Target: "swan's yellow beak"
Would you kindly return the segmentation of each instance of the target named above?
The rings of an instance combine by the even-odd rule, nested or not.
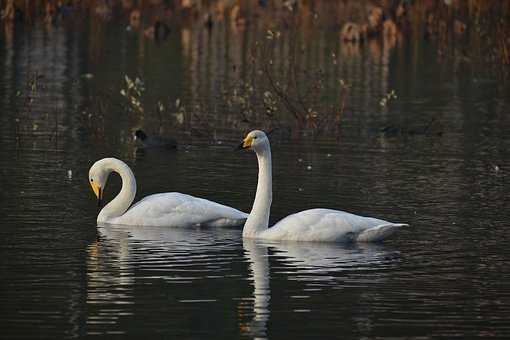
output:
[[[239,151],[241,149],[246,149],[252,147],[253,137],[249,136],[248,135],[238,147]]]
[[[90,183],[90,184],[95,194],[98,199],[98,206],[101,206],[101,202],[103,195],[103,193],[101,187],[95,183]]]

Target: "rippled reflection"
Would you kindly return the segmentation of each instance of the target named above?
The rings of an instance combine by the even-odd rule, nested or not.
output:
[[[188,271],[182,270],[182,275],[176,275],[175,272],[180,272],[181,267],[195,266],[202,266],[205,271],[213,271],[219,266],[207,257],[219,254],[222,250],[235,246],[234,240],[238,238],[239,230],[225,229],[210,233],[209,231],[198,229],[191,230],[183,228],[151,227],[98,225],[99,239],[89,247],[89,262],[91,287],[95,287],[95,283],[108,282],[117,282],[120,286],[134,283],[134,267],[148,272],[155,268],[163,275],[155,276],[137,275],[137,279],[153,278],[166,280],[181,283],[188,283],[195,279],[203,278],[203,272],[193,276],[193,270]],[[215,259],[226,261],[228,257]]]
[[[87,304],[99,306],[87,317],[87,324],[98,325],[116,324],[119,318],[133,315],[136,301],[136,287],[162,281],[183,286],[192,285],[194,281],[223,278],[222,272],[225,266],[232,259],[226,252],[235,248],[235,241],[239,236],[239,231],[226,229],[214,231],[206,231],[199,229],[189,229],[154,227],[100,225],[98,240],[92,243],[88,248],[87,271]],[[185,296],[176,296],[176,301],[182,303],[215,302],[215,297],[204,299],[195,296],[190,291],[192,299],[188,298],[189,294]]]
[[[265,244],[274,251],[280,262],[279,271],[288,274],[290,278],[300,281],[322,281],[335,280],[335,273],[340,272],[358,271],[365,269],[375,269],[379,270],[386,269],[397,266],[399,262],[399,252],[382,245],[374,244],[355,244],[351,245],[322,243],[310,244],[295,242],[284,242],[286,243]],[[382,280],[385,275],[381,275]]]
[[[399,253],[381,245],[364,244],[360,245],[349,245],[300,242],[266,242],[255,240],[243,239],[243,247],[250,266],[253,291],[252,310],[242,314],[242,319],[240,325],[241,332],[255,338],[267,338],[267,327],[271,313],[271,293],[279,295],[280,291],[271,290],[271,275],[285,275],[288,279],[306,283],[305,287],[298,293],[294,293],[291,298],[305,301],[314,292],[332,288],[337,289],[347,288],[353,284],[364,284],[367,278],[363,277],[350,278],[348,274],[363,271],[376,271],[376,275],[370,275],[371,284],[381,283],[387,278],[383,271],[397,266],[400,260]],[[295,308],[294,312],[303,313],[313,312],[308,308]],[[363,324],[371,321],[367,319],[357,321]],[[243,304],[243,310],[249,307]],[[270,257],[275,260],[270,263]],[[358,299],[364,299],[363,294]],[[342,272],[346,275],[338,275]],[[270,249],[272,255],[268,254]]]
[[[261,245],[254,240],[243,239],[243,247],[245,251],[245,255],[249,261],[251,273],[251,280],[253,287],[253,304],[252,319],[248,321],[241,320],[240,325],[241,332],[251,336],[256,339],[267,338],[267,325],[270,315],[270,301],[271,297],[270,280],[270,271],[268,257],[267,247]]]

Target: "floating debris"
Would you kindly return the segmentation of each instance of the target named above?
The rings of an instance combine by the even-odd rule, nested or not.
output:
[[[385,97],[382,98],[379,103],[381,107],[386,107],[390,101],[391,101],[398,98],[395,92],[395,90],[392,90],[386,94]]]

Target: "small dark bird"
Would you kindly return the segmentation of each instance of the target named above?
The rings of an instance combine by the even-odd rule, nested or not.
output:
[[[170,28],[164,23],[158,20],[158,21],[155,22],[154,27],[154,36],[156,40],[165,40],[168,36],[170,33]]]
[[[144,148],[166,148],[177,149],[177,141],[174,139],[169,137],[153,136],[148,136],[143,130],[139,129],[135,131],[134,136],[135,140],[139,140]]]

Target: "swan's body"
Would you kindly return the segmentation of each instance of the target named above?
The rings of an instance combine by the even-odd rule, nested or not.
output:
[[[136,193],[136,180],[130,168],[123,162],[114,158],[106,158],[96,162],[91,168],[89,174],[90,183],[99,200],[102,200],[102,193],[109,174],[113,171],[118,172],[122,179],[122,188],[119,194],[101,210],[97,219],[97,223],[103,223],[127,225],[183,227],[198,226],[218,227],[243,225],[248,215],[233,208],[204,199],[180,193],[163,193],[147,196],[130,208]]]
[[[114,224],[145,226],[206,226],[210,227],[233,226],[241,225],[246,219],[246,214],[235,209],[215,202],[181,193],[173,192],[169,193],[161,193],[148,196],[135,204],[121,216],[104,219],[98,222]]]
[[[381,241],[392,234],[399,228],[408,225],[394,223],[374,218],[360,216],[341,211],[326,209],[316,209],[306,210],[286,217],[268,229],[272,192],[271,153],[269,141],[264,132],[256,130],[248,134],[240,147],[253,149],[257,156],[259,167],[259,176],[254,204],[243,230],[243,237],[271,240],[338,242],[348,242],[352,241],[369,242]]]
[[[272,240],[313,241],[345,242],[358,241],[378,241],[383,239],[404,224],[397,224],[374,218],[360,216],[342,211],[327,209],[310,209],[287,216],[272,227],[255,235],[258,238]]]

